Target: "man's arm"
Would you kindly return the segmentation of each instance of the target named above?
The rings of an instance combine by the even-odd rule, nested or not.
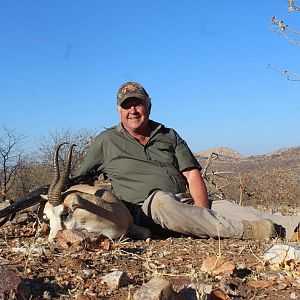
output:
[[[194,200],[195,206],[204,207],[204,208],[208,208],[208,199],[207,190],[204,182],[202,178],[200,170],[196,168],[192,168],[194,169],[188,169],[182,172],[182,174],[186,177],[191,195]]]

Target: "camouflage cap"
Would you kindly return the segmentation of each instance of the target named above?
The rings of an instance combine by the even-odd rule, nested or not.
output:
[[[136,98],[147,101],[150,101],[149,95],[148,94],[144,88],[138,83],[134,82],[125,82],[120,88],[117,95],[117,105],[119,105],[120,106],[126,99],[131,98]]]

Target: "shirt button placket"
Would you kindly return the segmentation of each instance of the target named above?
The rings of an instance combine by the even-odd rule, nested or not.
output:
[[[151,160],[151,156],[149,154],[147,147],[144,147],[144,149],[145,155],[148,160]]]

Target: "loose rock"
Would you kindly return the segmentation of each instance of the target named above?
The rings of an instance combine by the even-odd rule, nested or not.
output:
[[[300,261],[300,247],[286,244],[278,244],[273,246],[264,253],[264,260],[274,264],[279,263],[283,263],[281,262],[292,260]]]
[[[0,279],[1,277],[0,286],[0,299],[6,299],[5,295],[13,296],[11,295],[16,295],[20,296],[17,298],[25,299],[29,299],[30,295],[30,289],[23,283],[21,278],[13,272],[12,271],[8,271],[2,268],[0,268]]]
[[[161,278],[156,278],[152,279],[148,282],[142,285],[142,286],[133,296],[133,300],[142,300],[140,299],[147,300],[186,300],[189,298],[179,296],[173,289],[169,281]]]
[[[114,271],[106,275],[101,278],[101,283],[106,283],[109,288],[113,290],[115,290],[121,287],[129,285],[130,279],[127,274],[127,273],[120,271]]]

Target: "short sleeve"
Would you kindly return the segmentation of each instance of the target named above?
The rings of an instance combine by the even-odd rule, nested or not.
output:
[[[177,159],[180,172],[181,171],[183,171],[189,168],[196,168],[200,170],[202,169],[202,168],[190,149],[184,140],[180,137],[176,131],[174,131],[174,132],[176,136],[177,144],[175,150],[175,155]]]

